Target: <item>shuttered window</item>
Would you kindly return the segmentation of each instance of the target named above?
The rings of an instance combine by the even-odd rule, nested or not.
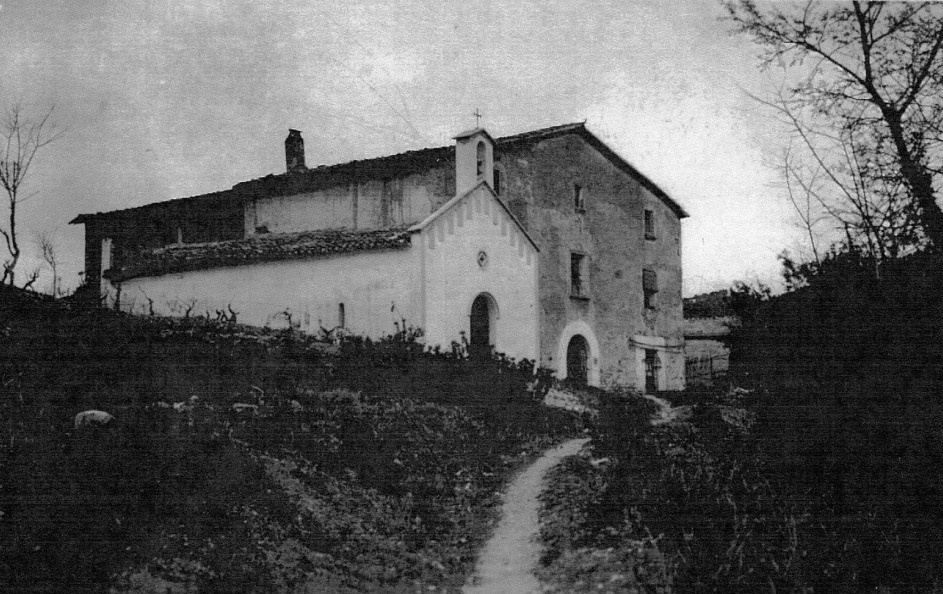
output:
[[[586,189],[582,186],[578,184],[574,184],[574,201],[575,211],[578,213],[584,213],[586,208]]]
[[[645,308],[650,309],[655,309],[655,297],[658,291],[656,271],[649,269],[644,269],[642,273],[642,280]]]

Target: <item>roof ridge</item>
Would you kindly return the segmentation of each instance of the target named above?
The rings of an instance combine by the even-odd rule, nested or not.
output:
[[[385,159],[399,158],[416,155],[420,153],[431,153],[439,151],[448,151],[454,148],[452,144],[408,150],[397,153],[377,155],[373,157],[367,157],[329,164],[320,164],[299,173],[301,175],[312,172],[318,172],[322,173],[332,169],[350,166],[360,163],[367,163]],[[585,128],[585,120],[581,122],[574,122],[527,131],[495,138],[497,144],[513,142],[529,138],[557,133],[566,129],[572,129]],[[234,187],[265,179],[286,177],[299,174],[286,173],[271,173],[261,177],[237,183]],[[486,130],[483,127],[474,130]]]
[[[323,164],[300,172],[271,174],[237,183],[229,189],[190,197],[172,199],[132,208],[92,214],[82,214],[73,219],[69,224],[84,223],[100,215],[116,213],[145,208],[167,203],[203,199],[230,194],[232,199],[246,199],[253,194],[285,195],[348,183],[357,178],[384,179],[422,171],[435,164],[453,158],[453,145],[424,148],[331,164]],[[576,132],[615,164],[640,181],[645,187],[658,196],[681,218],[688,216],[684,209],[656,184],[627,161],[587,128],[585,120],[521,132],[496,138],[494,143],[498,147],[550,137],[561,133]]]

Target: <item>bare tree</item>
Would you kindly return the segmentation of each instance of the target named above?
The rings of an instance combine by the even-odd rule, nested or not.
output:
[[[20,106],[15,103],[9,110],[0,124],[0,182],[7,196],[8,215],[5,228],[0,223],[0,234],[3,238],[8,256],[3,263],[3,272],[0,283],[13,285],[14,281],[15,269],[21,254],[21,248],[18,241],[17,218],[17,207],[30,197],[22,195],[23,186],[35,157],[40,150],[61,136],[62,131],[57,131],[55,125],[49,121],[52,109],[37,119],[31,119],[25,116]]]
[[[58,270],[60,261],[58,251],[56,246],[54,234],[48,232],[43,232],[38,235],[38,243],[43,260],[50,267],[52,274],[52,280],[51,293],[53,297],[59,297],[62,292],[61,281]]]
[[[21,288],[25,290],[31,290],[36,281],[39,279],[41,270],[37,268],[31,272],[26,281]]]
[[[793,134],[782,152],[780,166],[787,198],[793,207],[810,244],[815,260],[819,261],[820,249],[844,233],[850,245],[877,260],[895,258],[921,242],[917,213],[903,184],[898,177],[878,174],[874,168],[868,166],[867,148],[862,146],[853,135],[842,133],[833,136],[826,128],[815,128],[796,112],[797,107],[780,92],[775,100],[754,99],[772,108]]]
[[[813,174],[811,180],[797,174],[797,168],[791,147],[786,146],[782,155],[782,172],[788,199],[796,212],[800,225],[808,239],[813,258],[816,263],[820,263],[819,244],[821,240],[820,225],[826,217],[822,215],[822,209],[815,188],[818,181]]]
[[[761,9],[751,0],[730,1],[724,3],[737,31],[753,38],[762,47],[761,60],[764,67],[780,65],[799,79],[787,92],[771,102],[790,121],[808,149],[812,147],[811,164],[833,182],[835,191],[844,193],[845,204],[858,212],[863,241],[876,241],[888,224],[896,229],[890,244],[910,235],[909,225],[916,223],[920,235],[939,249],[943,249],[943,212],[935,200],[943,170],[943,5],[931,3],[884,4],[880,2],[822,3],[811,0],[800,5],[775,5]],[[881,247],[875,244],[872,252],[880,253]],[[878,214],[871,208],[881,204]]]

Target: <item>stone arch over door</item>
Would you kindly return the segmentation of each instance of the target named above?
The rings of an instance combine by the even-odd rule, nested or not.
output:
[[[565,379],[569,378],[568,361],[568,356],[573,338],[579,336],[585,341],[586,355],[586,383],[591,386],[600,386],[600,376],[599,357],[600,353],[599,344],[591,327],[584,321],[573,321],[566,326],[562,332],[558,341],[556,360],[557,379]],[[578,348],[579,341],[573,345]]]
[[[497,343],[497,323],[499,316],[499,312],[496,300],[490,293],[482,292],[477,295],[472,302],[469,311],[469,334],[468,338],[469,354],[473,356],[485,356],[490,354]]]

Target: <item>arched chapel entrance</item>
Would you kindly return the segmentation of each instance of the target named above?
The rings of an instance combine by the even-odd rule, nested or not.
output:
[[[587,341],[582,335],[576,334],[570,340],[567,349],[567,379],[578,385],[586,385],[588,382],[588,368],[589,346]]]
[[[481,293],[474,300],[471,307],[470,324],[469,355],[476,357],[486,357],[490,355],[495,341],[495,328],[497,316],[497,308],[493,298],[488,293]]]

